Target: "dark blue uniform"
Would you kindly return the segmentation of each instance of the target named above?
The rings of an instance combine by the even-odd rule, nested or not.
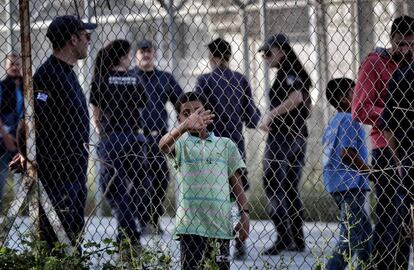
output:
[[[126,237],[134,241],[138,241],[139,233],[134,218],[135,207],[134,198],[140,199],[146,196],[145,189],[143,194],[134,189],[145,183],[145,161],[146,153],[145,138],[141,131],[140,109],[144,106],[147,100],[144,89],[138,78],[129,72],[110,71],[102,77],[98,77],[92,82],[90,103],[100,109],[102,114],[100,122],[101,129],[100,134],[101,139],[98,148],[98,154],[102,162],[100,176],[103,192],[106,192],[106,197],[117,218],[119,227],[118,242]]]
[[[8,76],[0,84],[0,118],[3,124],[3,128],[5,128],[11,136],[16,137],[16,132],[19,121],[22,117],[23,113],[23,100],[22,83],[20,78],[20,85],[15,85],[15,79]],[[8,164],[11,160],[13,155],[16,154],[7,150],[3,142],[3,138],[0,137],[0,204],[2,199],[4,185],[6,184],[6,179],[8,171]]]
[[[252,91],[248,81],[242,74],[223,67],[219,67],[214,69],[211,73],[201,75],[198,79],[196,87],[196,91],[203,94],[207,97],[208,103],[216,116],[212,126],[212,130],[217,136],[231,138],[236,144],[244,159],[246,155],[244,137],[242,133],[244,124],[249,128],[255,128],[260,120],[260,111],[256,106],[252,97]],[[243,185],[247,190],[248,184],[247,177],[247,172],[244,172]]]
[[[89,141],[89,115],[86,100],[72,66],[60,60],[54,56],[50,56],[38,69],[33,77],[35,108],[36,134],[38,177],[42,182],[55,208],[70,239],[74,243],[84,225],[84,211],[87,194],[86,182],[87,177],[88,152],[85,146]],[[51,247],[57,239],[45,215],[40,215],[41,238],[46,240]]]
[[[382,123],[384,128],[393,132],[397,142],[397,154],[403,166],[403,176],[402,183],[403,189],[393,191],[393,194],[399,195],[403,200],[403,207],[400,207],[387,214],[392,221],[391,224],[396,224],[394,230],[402,233],[403,240],[399,243],[398,250],[390,250],[397,256],[395,260],[398,264],[399,269],[407,269],[410,252],[410,230],[407,230],[411,225],[409,212],[411,203],[413,205],[414,179],[414,171],[413,166],[414,162],[414,111],[413,107],[414,85],[414,63],[405,68],[396,70],[392,76],[388,84],[388,95],[382,116]],[[384,237],[380,235],[377,237]]]
[[[169,101],[175,104],[183,91],[175,79],[172,74],[156,69],[153,71],[145,72],[136,67],[135,73],[143,84],[148,98],[148,102],[142,112],[143,128],[147,140],[148,150],[147,157],[149,168],[147,172],[147,176],[151,184],[149,188],[151,201],[147,203],[141,203],[138,210],[140,213],[145,210],[147,213],[144,217],[143,223],[149,223],[158,224],[159,218],[163,215],[164,211],[162,204],[165,197],[169,181],[168,166],[163,153],[160,150],[158,145],[161,138],[168,130],[168,115],[165,105]]]
[[[269,201],[267,212],[274,223],[279,236],[279,242],[283,246],[287,247],[294,243],[300,248],[304,248],[303,229],[302,230],[303,222],[302,218],[303,212],[303,207],[299,195],[298,187],[302,172],[302,168],[305,162],[306,140],[308,133],[305,121],[309,117],[310,104],[302,103],[296,108],[287,113],[275,118],[270,126],[272,130],[269,133],[266,145],[263,164],[264,168],[264,189]],[[285,64],[278,72],[275,80],[269,92],[270,110],[280,105],[289,95],[293,91],[301,91],[305,101],[310,102],[309,90],[291,67]]]

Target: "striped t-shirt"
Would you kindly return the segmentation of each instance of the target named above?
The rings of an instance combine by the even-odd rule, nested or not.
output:
[[[245,164],[235,143],[227,138],[214,136],[211,132],[206,140],[190,135],[181,137],[175,144],[175,156],[174,161],[178,170],[178,177],[177,181],[179,193],[178,196],[178,204],[176,216],[176,237],[182,234],[188,234],[220,239],[233,239],[233,233],[231,213],[230,188],[229,177],[235,174],[237,170],[245,167]]]

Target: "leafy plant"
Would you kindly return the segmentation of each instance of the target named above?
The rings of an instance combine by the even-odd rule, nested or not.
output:
[[[163,251],[159,249],[137,249],[128,239],[124,242],[120,244],[115,243],[112,239],[104,239],[102,243],[88,242],[83,245],[84,249],[82,253],[76,252],[72,254],[65,253],[66,244],[56,243],[53,249],[48,248],[47,243],[34,237],[27,237],[22,240],[23,246],[23,250],[17,250],[4,247],[0,249],[0,269],[27,270],[83,270],[90,269],[93,265],[91,258],[95,257],[100,258],[106,255],[117,255],[119,258],[116,263],[107,262],[103,264],[103,270],[140,269],[145,269],[162,270],[171,268],[172,259],[170,255],[167,251]]]

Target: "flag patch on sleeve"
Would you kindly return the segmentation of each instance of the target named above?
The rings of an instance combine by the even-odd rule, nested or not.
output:
[[[45,92],[37,92],[36,95],[36,99],[40,101],[46,102],[49,97],[47,93]]]

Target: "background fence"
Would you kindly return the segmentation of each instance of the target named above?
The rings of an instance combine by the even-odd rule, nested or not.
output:
[[[30,17],[32,56],[32,69],[36,70],[52,52],[51,45],[46,36],[47,27],[55,16],[68,14],[81,16],[84,21],[97,23],[98,27],[92,34],[87,58],[78,62],[75,69],[85,95],[89,100],[92,78],[93,62],[99,49],[115,39],[125,39],[130,41],[135,51],[137,41],[144,39],[152,40],[156,50],[156,68],[172,73],[185,92],[194,90],[198,76],[210,72],[207,43],[220,36],[230,42],[233,53],[229,67],[247,76],[253,91],[253,99],[263,114],[269,107],[268,90],[275,77],[275,71],[267,68],[258,50],[265,37],[281,32],[289,36],[293,48],[312,79],[311,97],[314,107],[311,117],[307,121],[309,133],[305,167],[300,184],[300,193],[304,204],[305,228],[307,251],[300,253],[291,252],[275,257],[260,256],[259,253],[276,239],[276,234],[265,212],[267,201],[262,185],[263,172],[262,163],[267,134],[257,129],[244,129],[246,149],[246,159],[251,185],[248,195],[252,221],[251,228],[252,235],[248,243],[248,260],[233,262],[234,269],[268,268],[310,269],[329,256],[337,235],[337,207],[323,186],[321,161],[322,155],[321,138],[325,127],[333,112],[325,97],[324,90],[329,79],[342,76],[356,78],[361,60],[376,47],[386,47],[390,46],[389,33],[393,19],[404,14],[414,15],[414,1],[389,1],[360,0],[338,1],[334,0],[296,1],[253,1],[225,0],[193,1],[181,0],[153,1],[107,0],[84,1],[78,0],[46,1],[32,0],[29,5]],[[88,194],[86,216],[93,216],[86,228],[86,238],[99,242],[102,238],[115,238],[116,222],[107,203],[102,203],[102,192],[99,188],[99,169],[101,165],[95,148],[99,141],[91,120],[90,153],[88,172]],[[8,52],[21,52],[19,9],[17,1],[0,0],[0,59],[4,63]],[[170,235],[173,231],[176,200],[175,170],[170,163],[171,179],[164,205],[168,209],[160,225],[168,232],[161,237],[145,236],[142,242],[149,246],[158,246],[172,255],[172,269],[178,269],[179,255],[175,242]],[[18,218],[6,246],[19,249],[22,234],[32,226],[25,212]],[[1,203],[4,215],[17,191],[18,179],[9,177]],[[172,105],[168,104],[169,127],[177,126],[176,114]],[[95,258],[93,269],[101,267],[105,259]],[[369,209],[375,206],[375,196],[371,193]],[[1,78],[6,77],[3,64],[0,68]]]

